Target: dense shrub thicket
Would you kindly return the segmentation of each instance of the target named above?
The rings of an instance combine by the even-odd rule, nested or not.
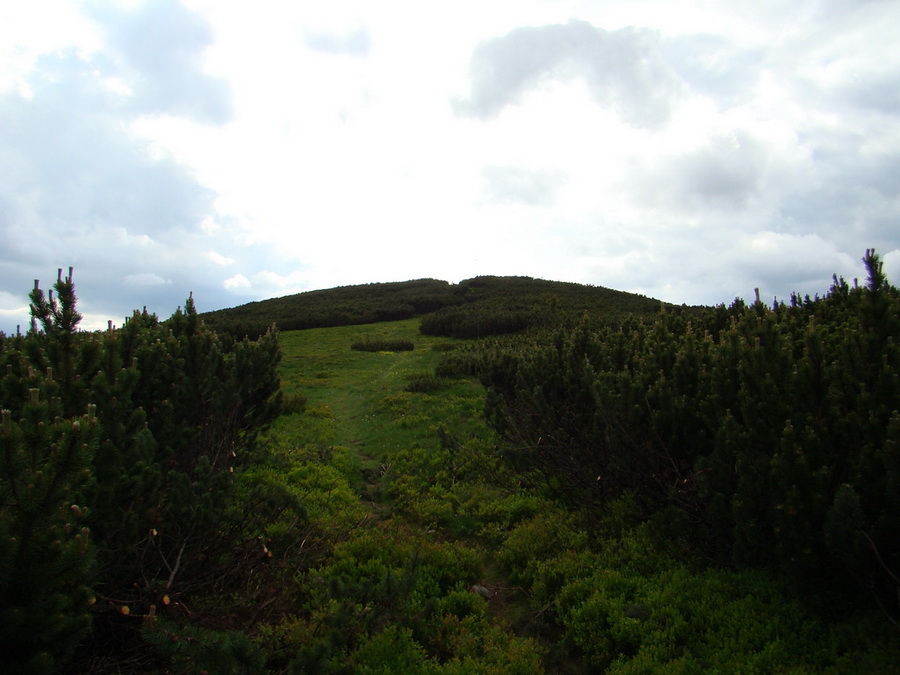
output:
[[[423,334],[459,338],[478,338],[519,332],[538,323],[540,316],[539,312],[516,310],[481,308],[451,308],[423,317],[421,321],[421,330]]]
[[[744,567],[763,567],[778,572],[796,588],[829,608],[856,602],[875,605],[897,615],[900,586],[900,436],[900,294],[884,277],[880,260],[871,250],[864,259],[870,277],[862,288],[836,278],[826,297],[792,297],[790,304],[736,303],[700,312],[668,311],[655,320],[630,319],[615,327],[584,321],[576,327],[541,332],[487,347],[476,357],[452,351],[450,370],[477,369],[488,389],[487,413],[517,471],[544,482],[571,503],[597,509],[628,495],[667,537],[684,537],[707,558]]]
[[[590,312],[606,321],[615,322],[628,315],[653,315],[660,311],[660,302],[643,296],[597,287],[571,283],[548,281],[526,277],[503,277],[483,276],[460,282],[457,289],[461,302],[424,316],[421,321],[421,332],[426,335],[460,338],[480,338],[521,332],[529,328],[558,325],[568,322],[586,312]]]
[[[414,349],[414,342],[405,339],[375,338],[366,338],[354,341],[351,345],[351,349],[358,351],[367,351],[371,352],[386,351],[392,351],[396,352],[403,351],[410,351]]]
[[[32,291],[33,328],[26,336],[0,337],[0,671],[18,672],[237,672],[410,673],[890,672],[900,658],[897,632],[900,550],[899,292],[887,282],[875,252],[866,252],[867,283],[861,288],[836,278],[826,297],[703,308],[665,307],[637,296],[522,278],[481,277],[453,288],[455,306],[425,316],[422,332],[493,337],[478,341],[436,340],[385,325],[361,342],[366,348],[417,347],[411,352],[375,356],[345,351],[360,330],[283,335],[284,362],[274,330],[253,341],[210,331],[189,299],[167,322],[137,311],[118,331],[79,333],[72,274],[58,278],[53,294]],[[490,328],[515,315],[525,319],[514,335]],[[283,404],[278,371],[292,394]]]
[[[331,327],[399,320],[422,316],[422,334],[467,338],[516,332],[530,326],[556,323],[564,316],[589,310],[615,320],[627,313],[653,314],[659,312],[660,302],[642,296],[599,287],[521,277],[482,276],[463,281],[455,285],[432,279],[350,286],[314,291],[246,304],[238,307],[206,313],[202,316],[208,326],[238,337],[263,335],[273,323],[282,331],[321,327]]]
[[[115,628],[129,622],[140,623],[196,593],[228,582],[231,571],[248,563],[259,546],[255,533],[244,532],[230,505],[233,470],[253,448],[259,432],[278,414],[280,391],[275,369],[280,353],[274,332],[254,342],[223,339],[203,326],[191,299],[164,324],[153,315],[135,312],[122,328],[100,333],[81,333],[71,272],[46,297],[37,284],[31,294],[32,329],[26,336],[0,337],[0,590],[0,668],[6,672],[48,672],[66,659],[94,622],[97,638],[121,639]]]
[[[313,291],[251,303],[232,308],[205,313],[203,319],[209,327],[238,337],[263,335],[273,323],[282,331],[322,327],[344,326],[406,319],[425,314],[460,301],[458,290],[447,282],[430,279],[422,279],[406,282],[365,284]]]

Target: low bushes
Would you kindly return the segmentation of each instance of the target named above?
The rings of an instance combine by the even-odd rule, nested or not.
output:
[[[414,342],[404,339],[394,339],[384,338],[380,339],[374,338],[364,338],[354,341],[351,345],[351,349],[359,351],[377,352],[384,351],[391,351],[395,352],[406,351],[412,351],[414,348]]]
[[[830,623],[818,618],[767,572],[709,567],[683,560],[658,542],[648,525],[632,528],[617,539],[590,540],[570,513],[551,509],[517,525],[501,547],[499,559],[511,581],[521,583],[529,593],[533,612],[562,635],[544,665],[576,657],[589,667],[608,673],[757,672],[795,671],[878,672],[889,670],[898,657],[898,644],[883,617],[848,617],[846,623]],[[872,631],[865,640],[857,640],[861,624]],[[855,660],[861,660],[867,665],[857,671]]]

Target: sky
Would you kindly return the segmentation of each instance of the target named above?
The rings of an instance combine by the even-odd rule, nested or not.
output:
[[[0,5],[0,332],[28,329],[28,294],[37,278],[45,290],[71,265],[85,329],[103,328],[144,307],[166,319],[192,293],[200,312],[321,288],[426,278],[455,282],[480,275],[519,275],[622,289],[678,304],[718,304],[759,293],[765,301],[827,292],[834,274],[863,282],[862,255],[875,247],[891,282],[900,280],[900,6],[895,0],[503,0],[405,1],[173,0],[31,0]]]

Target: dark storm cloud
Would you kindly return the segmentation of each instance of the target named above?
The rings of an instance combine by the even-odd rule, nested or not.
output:
[[[357,57],[367,56],[371,47],[371,37],[369,33],[363,26],[349,33],[341,34],[329,32],[320,32],[308,34],[305,39],[306,46],[315,51],[331,54],[344,54]]]
[[[526,92],[549,79],[568,80],[577,77],[583,78],[597,103],[615,108],[628,123],[641,127],[654,127],[665,121],[669,116],[674,99],[680,90],[681,81],[659,55],[656,33],[634,28],[606,31],[583,21],[572,20],[568,24],[517,28],[504,36],[481,43],[473,55],[471,66],[471,91],[469,99],[459,103],[457,111],[485,119],[494,118],[506,106],[518,103]]]
[[[540,170],[536,171],[506,166],[490,166],[483,169],[482,174],[484,179],[486,196],[491,201],[511,203],[519,203],[531,206],[552,206],[555,202],[555,191],[565,182],[566,176],[557,172]]]
[[[97,64],[101,70],[121,77],[135,92],[129,103],[137,112],[182,115],[202,122],[225,123],[232,115],[229,90],[225,81],[206,75],[202,69],[202,51],[212,43],[212,30],[203,18],[191,12],[176,0],[159,0],[142,4],[133,9],[121,8],[106,3],[94,5],[93,14],[106,32],[109,62],[99,58]]]

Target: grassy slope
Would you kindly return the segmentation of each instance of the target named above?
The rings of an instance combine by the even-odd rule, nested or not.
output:
[[[344,549],[369,536],[384,537],[384,548],[423,548],[426,559],[435,546],[467,560],[479,560],[476,571],[456,580],[457,587],[467,588],[475,582],[491,588],[497,595],[486,605],[485,624],[477,630],[491,634],[490,642],[468,654],[463,649],[456,659],[472,672],[485,672],[486,662],[518,661],[517,672],[536,672],[533,667],[540,649],[528,638],[519,638],[524,599],[519,591],[503,592],[506,581],[497,570],[492,549],[500,530],[509,526],[509,518],[501,513],[515,486],[512,482],[498,487],[496,471],[485,470],[480,449],[490,447],[491,433],[483,419],[484,388],[472,378],[442,380],[438,391],[423,393],[405,391],[411,375],[432,373],[450,339],[420,336],[418,319],[382,323],[287,332],[280,335],[283,358],[280,369],[284,394],[306,397],[306,412],[281,416],[270,433],[270,441],[282,448],[295,448],[297,467],[318,455],[323,463],[338,468],[358,495],[365,515],[361,521],[331,520],[330,531],[336,546],[333,559],[340,560]],[[398,353],[353,351],[350,347],[355,340],[384,337],[412,340],[415,349]],[[455,452],[442,445],[441,430],[456,441],[457,457],[471,457],[481,469],[464,475],[445,471],[448,453]],[[309,495],[310,516],[319,518],[315,495]],[[490,513],[473,515],[483,501],[491,504]],[[463,520],[472,523],[461,535],[456,525]],[[455,629],[466,635],[469,628],[461,625]],[[505,665],[491,672],[507,672]],[[479,633],[476,642],[489,639]],[[385,556],[399,555],[383,550]]]
[[[432,445],[437,442],[436,429],[439,423],[458,433],[488,433],[481,416],[484,389],[474,380],[449,382],[437,395],[405,392],[411,375],[432,372],[442,353],[433,348],[449,340],[419,335],[417,319],[385,323],[287,332],[280,335],[283,357],[280,373],[285,393],[307,397],[306,414],[281,417],[274,431],[299,439],[352,449],[351,457],[364,470],[376,470],[389,462],[392,451],[419,444]],[[382,337],[412,340],[415,350],[402,352],[368,352],[351,350],[350,345],[358,339]]]
[[[410,376],[433,371],[448,340],[419,335],[417,319],[384,323],[286,332],[280,337],[284,357],[280,372],[285,393],[307,397],[306,413],[282,416],[272,431],[272,440],[284,447],[302,447],[297,461],[310,461],[310,447],[321,446],[323,459],[339,466],[365,507],[363,521],[333,521],[334,564],[340,566],[356,543],[375,536],[383,553],[388,546],[455,548],[464,559],[477,559],[480,572],[458,581],[466,589],[474,582],[495,592],[479,631],[492,632],[494,642],[475,637],[455,618],[452,624],[459,631],[442,642],[432,635],[430,653],[460,649],[464,639],[482,645],[468,655],[470,672],[482,672],[487,662],[502,663],[514,653],[534,653],[531,643],[521,635],[540,638],[547,671],[579,673],[589,669],[572,639],[590,655],[596,625],[579,614],[580,600],[570,608],[570,638],[561,642],[553,623],[544,625],[543,614],[558,598],[530,607],[528,598],[538,591],[527,586],[536,570],[558,568],[562,577],[596,595],[600,577],[627,569],[643,603],[661,603],[658,612],[670,611],[672,600],[665,597],[668,575],[681,573],[693,580],[688,568],[630,539],[603,556],[589,551],[583,534],[570,517],[539,497],[524,493],[490,461],[490,433],[481,416],[484,392],[479,383],[467,379],[448,381],[432,394],[406,392]],[[687,646],[661,647],[674,639],[665,625],[641,637],[641,656],[630,666],[631,653],[618,664],[627,673],[642,659],[656,660],[654,649],[660,651],[659,663],[677,664],[682,649],[712,663],[741,662],[750,658],[760,644],[772,651],[771,662],[787,668],[804,663],[846,664],[858,656],[873,656],[835,639],[832,646],[819,626],[809,644],[797,642],[803,653],[794,655],[791,647],[778,649],[777,632],[813,621],[793,604],[780,599],[765,582],[757,592],[751,575],[730,575],[701,610],[696,610],[706,592],[706,579],[722,573],[713,571],[685,590],[686,616],[701,611],[700,624],[722,607],[746,620],[751,609],[759,635],[706,654],[706,642],[735,637],[725,627],[722,636],[707,626],[696,639],[682,636]],[[352,342],[367,338],[409,339],[416,349],[397,353],[352,351]],[[337,619],[316,608],[297,635],[321,634],[323,624]],[[461,441],[456,456],[439,440],[441,427]],[[300,585],[304,589],[335,572],[327,564]],[[309,638],[298,638],[286,651],[303,649]],[[464,468],[467,452],[483,469]],[[447,471],[448,459],[464,469]],[[633,570],[650,569],[646,580]],[[622,600],[613,598],[612,615]],[[291,625],[288,616],[276,631]],[[372,531],[371,523],[381,520],[383,524]]]

